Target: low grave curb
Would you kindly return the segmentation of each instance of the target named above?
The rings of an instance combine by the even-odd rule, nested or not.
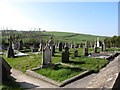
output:
[[[42,75],[35,72],[33,71],[36,70],[41,69],[41,67],[36,67],[38,68],[34,68],[32,69],[26,70],[26,74],[34,77],[42,80],[48,82],[57,86],[62,87],[66,85],[67,83],[72,82],[72,81],[77,79],[78,78],[83,77],[92,72],[90,71],[92,70],[87,70],[82,73],[79,74],[73,77],[71,77],[71,78],[66,80],[62,82],[58,82],[54,80],[50,79],[47,77]],[[60,64],[59,62],[58,64]],[[62,65],[62,64],[61,63],[61,65]],[[79,68],[79,67],[78,66],[78,68]]]

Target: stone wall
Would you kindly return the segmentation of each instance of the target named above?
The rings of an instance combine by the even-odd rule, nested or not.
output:
[[[117,57],[112,61],[104,68],[100,71],[96,77],[88,84],[87,88],[120,88],[120,86],[116,84],[119,84],[120,82],[119,83],[120,79],[120,73],[119,75],[120,69],[120,55]]]

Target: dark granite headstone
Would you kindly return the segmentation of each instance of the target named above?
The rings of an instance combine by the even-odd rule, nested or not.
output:
[[[67,52],[69,51],[69,47],[66,46],[65,49],[66,53]]]
[[[84,51],[84,56],[88,56],[88,41],[86,41]]]
[[[59,45],[59,51],[62,51],[62,42],[60,42]]]
[[[32,52],[38,52],[38,48],[37,50],[35,43],[32,47]]]
[[[62,53],[62,62],[64,63],[65,62],[69,62],[69,48],[67,47],[65,47],[65,52]]]
[[[52,52],[54,55],[55,51],[55,45],[53,45],[53,52]]]
[[[78,57],[78,50],[75,50],[74,53],[74,57]]]
[[[63,63],[68,62],[69,62],[69,52],[66,52],[66,51],[62,53],[62,61]]]
[[[97,53],[97,42],[95,40],[94,49],[94,53]]]

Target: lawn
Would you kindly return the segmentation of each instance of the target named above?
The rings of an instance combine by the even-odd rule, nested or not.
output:
[[[100,70],[102,67],[108,63],[108,61],[104,59],[94,58],[88,57],[84,57],[83,54],[83,48],[78,48],[80,49],[70,49],[69,52],[70,50],[70,55],[69,60],[70,58],[70,63],[67,63],[73,65],[74,65],[79,67],[88,69],[89,70],[94,70],[95,72]],[[39,67],[41,64],[42,58],[42,54],[32,54],[27,52],[27,54],[31,55],[30,56],[26,56],[14,58],[6,58],[6,55],[3,55],[4,59],[13,67],[16,69],[20,70],[20,71],[24,72],[29,69]],[[53,55],[56,55],[52,57],[52,63],[57,63],[61,62],[61,53],[63,52],[59,52],[57,48],[56,50],[56,53]],[[78,54],[82,57],[77,57],[75,58],[73,54],[74,52],[74,50],[78,50]]]
[[[61,82],[72,77],[81,73],[85,71],[86,70],[81,70],[77,68],[70,67],[63,65],[57,65],[53,68],[45,68],[34,71],[45,76],[56,81]]]

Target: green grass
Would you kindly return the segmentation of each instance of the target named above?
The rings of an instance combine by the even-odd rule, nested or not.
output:
[[[120,51],[120,48],[107,48],[107,50],[119,51]]]
[[[81,70],[77,68],[73,68],[66,66],[62,65],[58,65],[56,66],[52,69],[53,68],[45,68],[34,71],[45,76],[51,79],[55,80],[59,82],[61,82],[72,77],[81,73],[85,71],[86,70]]]
[[[4,58],[12,67],[14,67],[14,68],[19,70],[23,72],[25,72],[26,70],[37,67],[41,64],[41,58],[42,58],[42,55],[41,54],[38,54],[36,55],[36,54],[29,54],[30,56],[16,57],[16,58],[6,58],[6,55],[3,55]],[[28,53],[27,53],[28,54]]]
[[[74,59],[70,58],[70,62],[68,63],[66,64],[68,64],[80,67],[81,68],[83,68],[94,71],[94,72],[98,72],[102,67],[109,63],[109,61],[104,59],[95,58],[80,56],[82,57],[77,57]]]
[[[70,56],[69,58],[71,62],[68,64],[74,65],[79,67],[84,68],[91,70],[98,71],[105,65],[109,62],[108,61],[103,59],[96,58],[86,57],[83,56],[83,48],[78,48],[80,49],[72,49],[68,50],[70,51]],[[6,55],[3,55],[3,56],[8,63],[13,67],[16,69],[20,70],[20,71],[24,72],[29,69],[34,68],[35,68],[41,65],[42,58],[42,54],[36,54],[26,53],[30,55],[31,56],[27,56],[12,58],[6,58]],[[58,53],[53,54],[56,55],[52,57],[52,63],[58,63],[62,61],[61,59],[62,55],[62,52],[59,52],[57,48],[56,51]],[[78,50],[78,55],[82,56],[80,57],[78,57],[74,58],[73,56],[74,50]],[[89,53],[92,52],[93,49],[91,48],[89,52]],[[85,63],[82,63],[83,62]]]
[[[100,40],[103,40],[107,37],[103,36],[98,36],[86,34],[70,33],[66,32],[42,32],[42,34],[50,35],[54,35],[56,37],[60,37],[56,39],[59,40],[63,39],[62,40],[62,41],[66,41],[70,42],[73,41],[77,43],[81,43],[79,42],[83,40],[88,40],[92,41],[96,39],[98,37],[100,37]]]
[[[21,88],[19,84],[13,80],[11,79],[8,80],[2,83],[2,85],[0,85],[0,89],[3,90],[23,90],[25,89]]]

